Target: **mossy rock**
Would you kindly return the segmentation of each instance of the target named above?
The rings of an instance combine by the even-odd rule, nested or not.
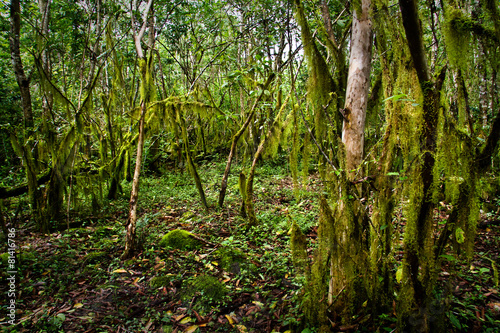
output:
[[[240,274],[241,266],[247,264],[247,257],[245,253],[239,249],[227,247],[224,247],[217,250],[216,254],[219,258],[219,266],[228,272],[231,272],[235,274]]]
[[[208,275],[201,275],[196,277],[189,283],[184,290],[183,300],[189,300],[197,294],[201,295],[201,302],[206,303],[221,301],[228,292],[227,287],[223,284],[215,277]]]
[[[150,287],[156,289],[169,285],[173,278],[173,275],[166,275],[164,276],[157,276],[153,277],[150,281]]]
[[[193,250],[201,247],[201,243],[196,239],[192,237],[192,234],[185,230],[175,229],[166,234],[161,240],[159,244],[162,247],[169,247],[174,249],[185,250]]]
[[[96,252],[92,252],[88,253],[85,257],[85,262],[88,264],[98,263],[104,259],[107,255],[107,253],[102,251],[98,251]]]

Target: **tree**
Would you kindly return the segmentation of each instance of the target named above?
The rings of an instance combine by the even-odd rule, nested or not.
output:
[[[345,117],[343,122],[342,137],[346,152],[346,158],[345,167],[349,172],[349,179],[354,180],[357,173],[352,171],[359,167],[362,161],[364,152],[364,136],[366,113],[369,97],[372,51],[372,34],[370,14],[371,6],[371,0],[363,0],[360,7],[354,9],[351,37],[350,52],[350,56],[344,112]]]
[[[136,162],[132,184],[130,203],[130,208],[126,226],[126,236],[125,249],[122,258],[131,258],[137,250],[136,235],[137,210],[142,159],[144,147],[145,127],[145,121],[146,111],[151,95],[153,92],[151,74],[151,62],[153,59],[153,52],[152,52],[154,40],[154,23],[153,19],[147,20],[150,14],[150,10],[153,11],[153,0],[149,0],[143,14],[143,22],[139,32],[133,31],[133,38],[138,59],[140,75],[140,99],[140,112],[138,128],[139,132],[137,147]],[[149,57],[146,57],[143,52],[141,42],[149,23],[150,35],[153,36],[148,39],[148,49],[150,53]],[[135,23],[132,14],[132,24],[134,27]]]

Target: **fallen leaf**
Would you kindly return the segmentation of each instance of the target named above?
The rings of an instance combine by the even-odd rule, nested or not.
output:
[[[112,272],[114,273],[127,273],[127,270],[123,269],[117,269]]]
[[[177,315],[172,317],[175,321],[179,321],[185,317],[187,316],[184,314],[180,314],[182,315]]]
[[[189,327],[183,332],[187,333],[191,333],[194,332],[198,329],[198,325],[193,325]]]
[[[229,323],[229,324],[233,326],[234,322],[233,318],[229,315],[226,314],[225,316]]]
[[[183,318],[180,322],[180,324],[186,324],[192,321],[192,318],[188,317]]]
[[[79,308],[83,307],[83,304],[81,303],[76,303],[73,307],[78,309]]]
[[[247,328],[243,325],[236,325],[236,328],[239,330],[237,331],[241,333],[245,332],[248,332]]]

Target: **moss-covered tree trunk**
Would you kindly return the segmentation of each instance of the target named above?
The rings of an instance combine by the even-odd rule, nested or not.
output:
[[[430,310],[436,279],[436,262],[432,248],[433,213],[432,186],[435,181],[433,171],[435,160],[439,104],[439,95],[438,84],[431,79],[431,75],[428,68],[417,4],[417,0],[400,0],[399,3],[407,42],[423,96],[423,124],[420,136],[421,154],[412,171],[413,182],[410,186],[410,206],[413,211],[408,217],[403,244],[405,252],[403,263],[402,289],[399,298],[399,306],[398,327],[403,331],[427,332],[432,330],[431,315]]]
[[[9,39],[11,59],[17,83],[20,89],[21,102],[23,113],[23,130],[22,141],[19,145],[16,137],[11,135],[11,139],[13,146],[17,144],[18,149],[15,149],[22,158],[25,166],[28,183],[28,191],[30,199],[32,211],[39,226],[40,231],[44,232],[48,232],[48,222],[42,211],[42,199],[40,191],[38,188],[37,177],[38,170],[37,151],[34,146],[34,123],[30,87],[30,81],[25,73],[20,51],[21,15],[20,0],[12,0],[10,7],[10,34]]]

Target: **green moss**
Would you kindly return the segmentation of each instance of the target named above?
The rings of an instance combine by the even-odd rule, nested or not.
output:
[[[17,265],[17,261],[22,261],[20,262],[35,260],[36,258],[35,254],[31,252],[25,252],[16,256],[16,263]],[[2,264],[7,265],[8,261],[10,257],[9,252],[8,254],[7,252],[0,255],[0,262],[2,262]]]
[[[241,269],[242,265],[246,264],[246,254],[242,251],[240,249],[236,249],[227,247],[224,247],[217,250],[216,254],[219,258],[219,263],[221,268],[228,272],[231,272],[235,274],[239,274]]]
[[[162,247],[170,247],[175,249],[184,250],[192,250],[200,247],[201,245],[199,241],[192,237],[192,234],[185,230],[175,229],[166,234],[161,240],[159,244]]]
[[[466,65],[472,53],[473,48],[471,45],[471,41],[472,37],[479,39],[493,40],[498,42],[496,35],[494,30],[481,24],[465,14],[459,9],[450,8],[446,12],[447,14],[445,19],[444,32],[446,43],[448,56],[452,64],[466,71]]]
[[[0,259],[2,263],[2,264],[7,265],[9,257],[9,253],[4,253],[0,255]]]
[[[208,303],[214,301],[221,301],[228,291],[226,286],[219,281],[215,277],[208,275],[201,275],[196,277],[188,284],[184,290],[184,295],[182,299],[189,300],[196,295],[201,295],[201,301],[204,303]]]
[[[150,281],[150,286],[155,289],[162,287],[167,286],[172,280],[173,275],[167,275],[163,276],[157,276],[153,277]]]
[[[305,236],[301,231],[299,227],[295,221],[293,221],[291,232],[290,244],[292,255],[292,260],[296,270],[302,274],[309,272],[309,264],[307,252],[307,240]]]

